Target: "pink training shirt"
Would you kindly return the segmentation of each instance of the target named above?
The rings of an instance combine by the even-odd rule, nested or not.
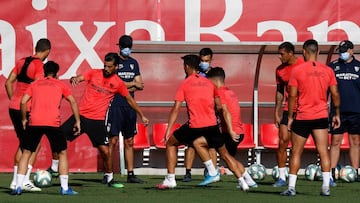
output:
[[[26,90],[25,94],[31,96],[30,105],[31,109],[30,113],[29,126],[45,126],[60,127],[60,105],[63,95],[65,98],[71,95],[71,92],[69,87],[59,80],[51,77],[37,80],[30,84],[29,88]]]
[[[224,86],[220,88],[219,87],[219,92],[221,103],[226,105],[231,115],[232,121],[232,128],[235,133],[239,135],[244,134],[242,121],[241,120],[241,113],[237,95],[231,90]],[[224,120],[223,116],[221,116],[221,120],[222,132],[228,132],[225,120]]]
[[[98,120],[104,120],[109,105],[115,94],[118,93],[122,96],[126,96],[130,94],[129,93],[124,82],[115,74],[114,74],[107,78],[104,78],[102,69],[95,69],[86,72],[83,74],[85,81],[88,82],[84,93],[79,104],[79,111],[81,115],[89,119]]]
[[[211,81],[204,77],[197,74],[192,74],[185,79],[180,85],[176,93],[175,97],[175,101],[185,101],[187,105],[190,127],[193,128],[200,128],[204,127],[213,126],[217,124],[216,120],[215,111],[215,105],[214,98],[219,96],[217,89]]]
[[[321,63],[317,62],[313,62],[309,61],[302,64],[294,68],[291,74],[289,82],[289,86],[297,87],[298,91],[298,105],[296,113],[296,120],[311,120],[329,117],[328,116],[327,92],[329,87],[337,84],[334,72],[331,68]]]
[[[9,108],[11,109],[20,110],[20,103],[21,99],[29,85],[29,84],[22,82],[17,81],[15,84],[13,95],[10,101]],[[35,58],[29,65],[27,71],[27,76],[32,79],[34,80],[44,78],[43,62],[42,62],[40,58],[33,56]],[[14,74],[19,75],[24,64],[26,58],[22,58],[17,61],[15,66],[12,71]]]

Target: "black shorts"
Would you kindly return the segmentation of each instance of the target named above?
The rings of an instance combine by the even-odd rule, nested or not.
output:
[[[207,141],[209,149],[210,148],[218,148],[224,145],[224,139],[222,135],[221,137],[220,131],[217,125],[213,126],[206,127],[200,128],[190,128],[188,124],[189,123],[186,123],[176,130],[175,130],[173,134],[175,137],[181,144],[185,144],[189,146],[193,146],[193,141],[202,136],[204,136]]]
[[[9,110],[9,115],[12,122],[17,136],[19,140],[20,146],[23,141],[23,139],[25,135],[25,131],[22,124],[22,119],[21,112],[20,110],[10,109]],[[27,112],[27,118],[29,118],[29,114]]]
[[[95,120],[86,118],[82,116],[80,116],[81,126],[81,132],[80,134],[86,133],[90,139],[94,147],[98,147],[100,145],[109,145],[108,137],[107,137],[106,133],[105,124],[104,120]],[[68,141],[73,141],[79,135],[74,135],[74,130],[75,118],[73,114],[69,119],[68,119],[62,124],[61,129],[63,132]]]
[[[107,132],[110,137],[117,136],[119,135],[120,131],[122,132],[122,136],[126,139],[133,137],[137,134],[136,123],[137,117],[136,112],[132,107],[122,106],[110,106],[107,113],[106,118],[106,122],[105,122]]]
[[[293,132],[307,139],[314,129],[328,129],[328,118],[320,118],[322,119],[306,120],[294,120],[291,128],[292,132]]]
[[[339,128],[335,129],[334,130],[330,124],[330,130],[331,134],[342,134],[346,132],[347,132],[350,134],[360,134],[360,114],[358,113],[345,113],[341,114],[341,124]]]
[[[28,126],[23,140],[22,147],[24,149],[29,150],[33,152],[35,152],[37,147],[40,142],[42,137],[44,134],[46,135],[51,147],[52,151],[52,152],[56,152],[58,153],[62,151],[67,149],[67,144],[66,139],[59,127],[41,126]]]
[[[238,145],[241,143],[244,138],[244,134],[240,134],[239,140],[240,141],[236,142],[232,139],[231,135],[227,133],[224,133],[222,134],[224,138],[225,144],[227,150],[231,156],[235,157],[237,150]]]
[[[286,125],[287,127],[288,123],[288,111],[283,111],[282,120],[281,118],[280,125]],[[296,114],[294,112],[293,116],[295,119]]]

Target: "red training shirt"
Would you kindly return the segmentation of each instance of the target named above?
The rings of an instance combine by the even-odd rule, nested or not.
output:
[[[126,96],[130,94],[129,93],[124,82],[115,74],[114,74],[107,78],[104,78],[102,69],[95,69],[86,72],[83,74],[84,78],[87,82],[86,88],[84,94],[81,99],[79,106],[79,114],[89,119],[98,120],[104,120],[109,105],[115,94],[118,93],[122,96]]]
[[[302,58],[297,58],[295,63],[291,65],[283,66],[285,65],[280,65],[276,70],[276,83],[279,85],[283,85],[285,89],[284,94],[285,98],[283,99],[285,100],[284,111],[288,111],[288,95],[289,91],[288,84],[291,72],[292,71],[294,67],[298,66],[300,64],[304,63],[304,59]],[[296,104],[294,107],[294,112],[296,109]]]
[[[13,95],[11,98],[9,106],[10,109],[20,110],[20,103],[21,99],[29,85],[29,84],[22,82],[17,81],[15,84]],[[43,62],[38,57],[34,56],[32,57],[36,58],[29,64],[27,71],[27,76],[33,80],[37,79],[44,78]],[[12,71],[14,74],[19,75],[24,64],[26,58],[22,58],[17,61],[15,66]]]
[[[30,109],[31,107],[30,113],[29,126],[45,126],[60,127],[60,104],[63,96],[67,97],[71,95],[71,92],[69,87],[59,80],[54,78],[49,77],[43,79],[37,80],[30,84],[29,88],[26,90],[25,94],[31,96]]]
[[[213,126],[217,124],[216,120],[215,111],[215,105],[214,98],[219,96],[217,89],[211,81],[204,77],[197,74],[192,74],[185,79],[180,85],[176,93],[175,97],[175,101],[185,101],[187,105],[187,109],[189,118],[189,124],[190,128],[200,128],[204,127]]]
[[[237,95],[231,90],[224,86],[223,86],[219,88],[219,92],[220,98],[222,104],[226,104],[227,108],[231,115],[232,121],[232,128],[235,133],[239,135],[244,134],[243,129],[243,125],[241,119],[241,113]],[[228,130],[224,119],[221,115],[221,120],[222,132],[228,132]]]
[[[329,117],[328,116],[327,92],[329,87],[337,84],[334,72],[331,68],[321,63],[317,62],[313,62],[309,61],[302,64],[294,68],[291,74],[289,82],[289,86],[297,87],[298,91],[298,105],[296,113],[296,120],[311,120]]]

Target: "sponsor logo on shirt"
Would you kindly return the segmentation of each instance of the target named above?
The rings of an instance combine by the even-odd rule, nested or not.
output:
[[[360,68],[360,67],[356,66],[354,68],[356,72],[358,72]]]
[[[357,80],[359,77],[359,75],[351,73],[338,73],[337,75],[336,73],[336,78],[344,80]]]

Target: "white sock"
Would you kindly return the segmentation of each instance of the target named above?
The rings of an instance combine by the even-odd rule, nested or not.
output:
[[[175,181],[175,174],[167,174],[167,177],[166,177],[170,182]]]
[[[18,167],[17,165],[14,165],[14,169],[12,182],[10,182],[16,184],[16,179],[17,175]]]
[[[16,187],[15,188],[21,187],[23,184],[23,182],[25,175],[21,174],[17,174],[16,181]]]
[[[103,175],[107,175],[107,182],[109,183],[113,178],[113,173],[106,173]]]
[[[325,187],[329,187],[330,177],[330,172],[322,172],[323,179],[323,183],[322,186]]]
[[[203,162],[206,168],[207,169],[210,176],[214,176],[218,173],[217,172],[215,168],[211,159],[210,160]]]
[[[238,178],[238,183],[242,185],[243,186],[248,185],[244,179],[245,178],[242,177]]]
[[[61,188],[63,188],[64,191],[67,191],[68,189],[68,175],[59,175],[60,180]]]
[[[286,167],[282,167],[280,168],[279,169],[279,179],[285,180],[286,181],[285,173]]]
[[[32,165],[28,165],[28,168],[26,174],[24,178],[24,183],[26,183],[30,181],[30,177],[32,170],[33,166],[32,168]]]
[[[242,178],[243,176],[245,180],[248,185],[252,185],[256,184],[256,183],[248,173],[249,172],[245,171],[242,176]]]
[[[59,160],[56,160],[52,159],[52,163],[51,168],[53,171],[58,172],[58,168]]]
[[[295,190],[296,183],[297,179],[297,175],[291,174],[289,174],[289,189],[294,189]]]

